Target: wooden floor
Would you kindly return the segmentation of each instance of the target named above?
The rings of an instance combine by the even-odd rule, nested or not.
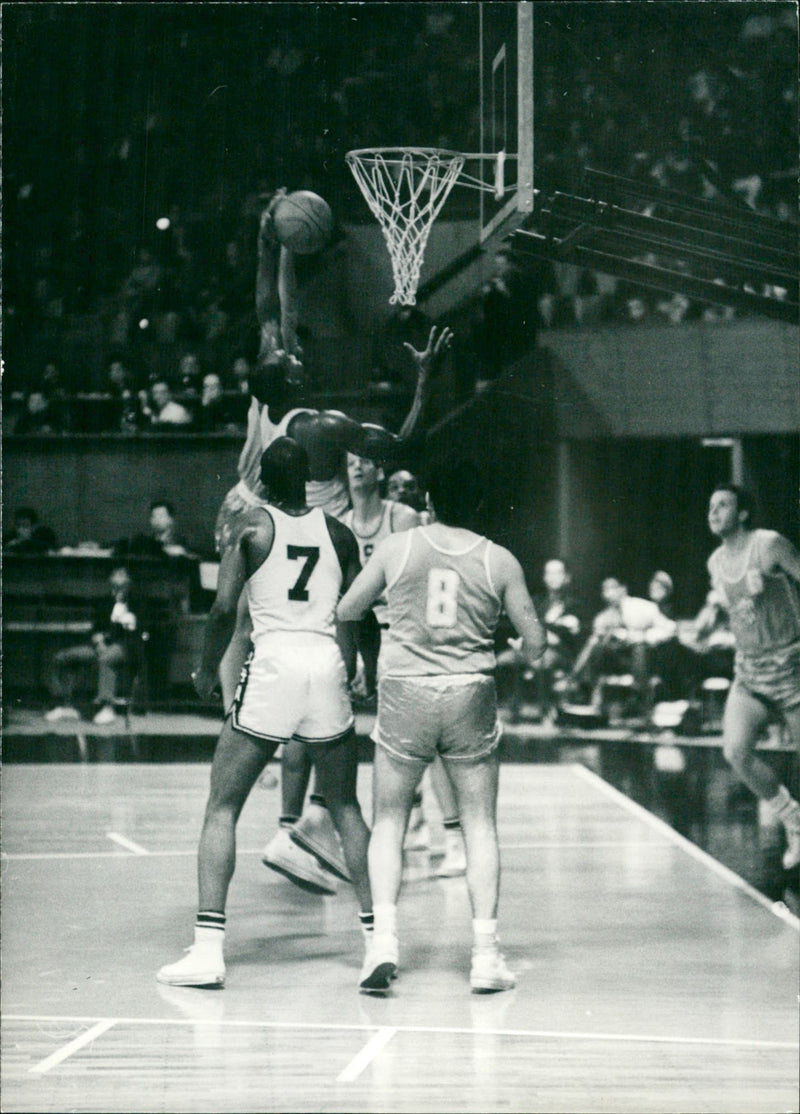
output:
[[[92,763],[6,765],[3,771],[2,1036],[2,1110],[11,1111],[272,1111],[773,1112],[798,1110],[798,921],[580,765],[504,765],[501,770],[500,825],[503,867],[500,935],[519,985],[510,993],[476,997],[468,990],[470,919],[465,880],[432,878],[442,834],[432,801],[434,854],[410,854],[400,909],[401,973],[391,998],[371,1000],[355,991],[362,950],[353,894],[345,884],[333,899],[308,896],[260,864],[260,850],[274,831],[279,809],[279,790],[255,788],[240,821],[237,872],[230,892],[226,989],[218,991],[167,988],[155,983],[155,971],[190,942],[195,905],[195,854],[209,770],[198,762],[172,765]],[[371,767],[361,766],[359,790],[368,815]]]

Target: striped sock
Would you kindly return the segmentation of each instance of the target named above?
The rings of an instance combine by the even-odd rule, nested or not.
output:
[[[443,820],[443,826],[445,831],[456,832],[461,830],[461,826],[459,817],[452,818]]]
[[[209,944],[215,947],[222,947],[225,931],[226,917],[224,913],[213,911],[199,911],[196,919],[194,932],[195,944]]]
[[[280,815],[279,822],[279,827],[284,828],[289,827],[293,827],[300,817],[288,814]]]
[[[371,937],[374,933],[374,916],[373,912],[359,912],[359,919],[362,931],[365,937]]]
[[[326,799],[322,796],[313,792],[309,797],[309,801],[322,807],[327,809]]]

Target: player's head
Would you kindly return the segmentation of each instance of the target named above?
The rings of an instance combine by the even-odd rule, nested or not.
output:
[[[303,363],[296,357],[286,352],[282,349],[278,349],[258,359],[248,378],[250,392],[263,404],[278,407],[302,400],[306,386],[306,375]]]
[[[712,534],[721,538],[727,537],[741,529],[751,529],[755,506],[752,494],[741,486],[731,483],[721,483],[716,486],[710,497],[708,513],[708,523]]]
[[[390,475],[387,484],[387,498],[392,501],[400,502],[418,511],[422,510],[424,506],[424,498],[417,477],[408,470],[400,469]]]
[[[571,580],[571,574],[565,562],[560,559],[551,559],[545,562],[543,574],[543,580],[545,585],[549,591],[556,592],[561,590],[569,584]]]
[[[432,470],[428,485],[431,501],[438,520],[448,525],[470,527],[479,520],[479,513],[485,497],[484,486],[479,468],[474,461],[453,461]]]
[[[266,489],[270,502],[288,504],[294,507],[305,505],[305,485],[310,477],[309,460],[305,449],[290,437],[279,437],[274,440],[263,453],[261,459],[261,481]]]
[[[364,494],[369,494],[379,489],[385,478],[384,471],[380,464],[373,459],[348,452],[347,457],[347,471],[348,485],[351,492],[358,492]]]

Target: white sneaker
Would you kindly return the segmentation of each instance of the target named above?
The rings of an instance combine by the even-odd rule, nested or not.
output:
[[[77,709],[70,706],[59,706],[50,710],[44,715],[44,719],[48,722],[58,722],[64,720],[75,720],[80,719],[80,714]]]
[[[289,829],[292,842],[315,857],[324,869],[333,873],[346,882],[350,882],[339,835],[334,825],[328,809],[314,802],[310,802],[306,807],[300,819]]]
[[[163,966],[157,973],[156,977],[158,982],[173,986],[189,986],[200,987],[223,986],[225,979],[225,966],[221,948],[202,943],[193,945],[186,949],[186,955],[180,960],[170,965]]]
[[[501,953],[496,949],[473,951],[470,981],[473,992],[478,993],[487,993],[512,989],[516,984],[515,977],[509,970]]]
[[[460,832],[451,833],[447,830],[445,840],[445,854],[443,859],[435,873],[435,877],[455,877],[466,874],[466,856],[463,838]]]
[[[100,726],[109,725],[115,722],[117,718],[114,708],[110,705],[103,705],[93,718],[93,723]]]
[[[291,838],[291,828],[281,827],[264,850],[261,861],[267,866],[281,874],[300,888],[315,894],[332,895],[337,892],[338,885],[336,877],[321,866],[315,857],[294,843]]]
[[[390,989],[392,980],[396,978],[398,966],[398,941],[396,936],[387,934],[373,936],[367,943],[366,955],[359,980],[359,990],[364,993],[385,995]]]
[[[791,870],[800,864],[800,828],[796,824],[786,825],[787,847],[782,858],[782,864],[785,870]]]

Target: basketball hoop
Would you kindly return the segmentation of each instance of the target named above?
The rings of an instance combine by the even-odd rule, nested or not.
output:
[[[463,169],[466,156],[455,152],[423,148],[377,148],[354,150],[347,153],[346,160],[371,211],[379,222],[390,254],[395,286],[389,304],[414,305],[425,250],[431,227]]]

